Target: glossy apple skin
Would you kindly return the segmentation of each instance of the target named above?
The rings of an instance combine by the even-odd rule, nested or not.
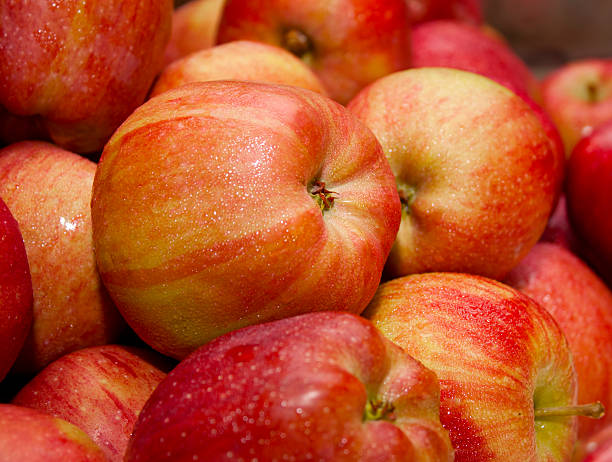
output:
[[[0,335],[0,382],[4,378],[16,359],[24,343],[32,324],[32,311],[33,297],[31,277],[24,242],[17,222],[2,199],[0,198]]]
[[[572,405],[576,403],[576,379],[570,351],[565,337],[549,313],[528,297],[504,284],[478,276],[454,273],[430,273],[403,277],[382,284],[364,314],[384,335],[437,374],[441,389],[440,417],[442,425],[449,431],[457,462],[512,461],[540,462],[569,461],[576,439],[576,417],[534,420],[534,408]]]
[[[257,2],[246,0],[226,0],[219,27],[217,41],[221,43],[237,40],[248,40],[261,41],[287,48],[283,34],[287,30],[298,30],[307,36],[310,43],[309,51],[300,56],[312,68],[322,81],[329,95],[338,102],[345,104],[362,88],[377,79],[392,72],[408,68],[410,64],[410,26],[405,0],[342,0],[331,2],[324,0],[316,0],[297,2],[290,0],[265,0]]]
[[[310,68],[303,62],[283,48],[259,42],[245,41],[235,41],[196,52],[177,60],[164,69],[151,91],[152,96],[191,82],[219,80],[245,80],[297,86],[311,90],[322,94],[326,94],[323,84]]]
[[[571,62],[559,68],[545,78],[542,84],[542,104],[557,126],[563,139],[568,158],[577,143],[581,138],[590,134],[596,128],[612,118],[612,59],[590,59]]]
[[[170,40],[166,48],[164,60],[165,66],[178,59],[200,50],[206,49],[215,45],[218,25],[225,0],[192,0],[175,9],[172,18],[172,27]]]
[[[383,78],[361,91],[348,106],[377,136],[394,172],[403,206],[401,226],[386,266],[387,277],[432,271],[467,272],[495,278],[503,276],[525,255],[542,234],[560,189],[563,172],[563,156],[544,128],[540,118],[519,96],[488,78],[468,72],[443,68],[421,68],[399,72]]]
[[[154,97],[131,115],[106,146],[96,172],[92,202],[93,230],[97,261],[101,276],[116,304],[135,332],[155,349],[179,359],[211,339],[239,327],[311,311],[332,310],[360,313],[374,294],[399,224],[400,206],[392,172],[374,135],[343,107],[328,98],[298,87],[231,81],[188,84]],[[323,211],[312,192],[315,181],[323,182],[327,190],[334,191],[332,208]]]
[[[569,160],[566,182],[567,212],[571,225],[583,245],[585,257],[601,274],[607,282],[612,284],[612,126],[612,120],[603,125],[577,144]]]
[[[61,419],[53,417],[40,411],[10,404],[0,404],[0,460],[4,462],[15,461],[42,462],[108,462],[100,448],[79,428]]]
[[[566,249],[554,244],[546,243],[538,243],[530,252],[506,277],[505,282],[531,297],[551,314],[564,333],[570,345],[577,374],[579,403],[588,403],[600,401],[606,409],[612,409],[612,378],[609,373],[612,368],[612,292],[581,260]],[[608,414],[599,420],[581,419],[579,423],[579,437],[583,440],[610,422],[612,417]]]
[[[64,354],[79,348],[113,342],[126,326],[103,287],[96,267],[93,249],[90,206],[91,192],[96,164],[80,156],[45,142],[17,142],[0,151],[0,195],[10,209],[18,223],[22,234],[30,267],[33,291],[33,322],[32,329],[15,364],[15,372],[27,374],[36,372]]]
[[[91,152],[100,150],[113,132],[136,107],[143,102],[157,72],[161,69],[165,46],[169,40],[172,9],[172,0],[95,0],[86,2],[71,0],[52,2],[41,0],[25,2],[9,0],[0,3],[0,22],[3,26],[0,44],[0,105],[16,115],[29,117],[33,126],[42,126],[43,130],[54,143],[74,152]],[[10,137],[8,141],[20,141]]]
[[[441,19],[451,19],[472,24],[481,24],[483,21],[482,0],[405,0],[408,6],[410,18],[413,24]]]
[[[577,448],[573,461],[578,462],[609,462],[612,458],[612,425],[609,424],[586,441],[585,444]]]
[[[539,84],[527,66],[515,52],[504,42],[494,38],[485,32],[482,28],[455,20],[437,20],[423,23],[412,28],[412,67],[450,67],[480,74],[492,79],[516,92],[518,90],[533,97],[537,97],[539,90]]]
[[[365,319],[349,313],[328,312],[308,314],[245,328],[225,335],[202,347],[177,366],[157,388],[141,413],[126,455],[126,462],[176,460],[279,460],[356,461],[452,461],[452,448],[439,419],[439,391],[436,376],[387,340]],[[383,419],[373,420],[367,417],[366,406],[377,401],[394,409]]]

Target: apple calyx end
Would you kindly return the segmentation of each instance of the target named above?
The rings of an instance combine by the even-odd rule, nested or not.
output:
[[[402,211],[409,215],[411,214],[411,206],[416,196],[416,189],[411,186],[402,185],[398,185],[397,189],[399,194]]]
[[[325,182],[319,181],[317,180],[311,184],[308,188],[309,194],[314,197],[322,212],[324,212],[332,208],[335,198],[333,195],[338,193],[325,189]]]
[[[281,39],[283,47],[294,55],[301,59],[313,52],[313,45],[311,40],[305,33],[298,29],[292,28],[285,30]]]
[[[394,421],[396,418],[394,411],[395,409],[391,403],[375,399],[373,400],[368,400],[365,407],[364,414],[364,421],[376,421],[381,420]]]
[[[603,417],[605,413],[605,408],[601,402],[597,401],[597,402],[580,405],[554,407],[535,409],[534,412],[535,418],[559,417],[580,416],[586,417],[594,419],[599,419]]]

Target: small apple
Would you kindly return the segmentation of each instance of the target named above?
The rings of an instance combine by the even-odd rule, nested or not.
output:
[[[93,248],[90,207],[91,191],[96,168],[96,163],[46,142],[19,142],[0,150],[0,196],[5,202],[18,222],[24,242],[30,268],[33,292],[33,320],[32,329],[14,366],[15,373],[31,374],[38,371],[52,361],[69,352],[83,347],[112,342],[124,328],[125,324],[102,285],[96,266]]]
[[[383,283],[364,314],[384,335],[437,374],[441,388],[440,417],[442,425],[447,429],[454,448],[456,462],[496,461],[529,461],[566,462],[570,460],[576,438],[576,414],[600,416],[602,412],[601,404],[576,406],[576,377],[568,344],[560,329],[550,314],[527,296],[504,284],[478,276],[458,273],[429,273],[404,277]]]
[[[165,51],[165,66],[178,59],[197,51],[215,46],[218,25],[225,0],[193,0],[175,9],[172,18],[172,27],[170,39]]]
[[[0,460],[4,462],[22,461],[33,462],[108,462],[100,448],[80,429],[62,419],[56,418],[37,410],[9,404],[0,404]]]
[[[96,257],[102,280],[128,323],[143,340],[162,353],[180,359],[213,338],[240,327],[306,312],[328,310],[361,313],[377,289],[385,262],[399,226],[400,205],[393,175],[376,137],[345,108],[320,94],[297,87],[234,81],[190,83],[155,96],[134,112],[108,142],[98,165],[93,187],[92,216]]]
[[[24,242],[17,222],[2,199],[0,197],[0,352],[0,381],[2,381],[15,361],[21,349],[30,330],[32,322],[32,308],[33,298],[31,277]]]
[[[243,41],[235,41],[193,53],[183,58],[178,59],[165,68],[157,80],[150,94],[150,97],[189,82],[220,80],[243,80],[256,81],[297,86],[321,93],[326,94],[322,83],[309,67],[302,61],[284,49],[279,47],[259,42]]]
[[[377,79],[392,72],[408,68],[410,64],[410,25],[405,0],[341,0],[330,2],[326,0],[295,1],[291,0],[264,0],[256,2],[249,0],[226,0],[218,31],[218,43],[240,40],[262,41],[285,48],[309,65],[320,78],[330,96],[342,104],[347,103],[360,89]]]
[[[0,36],[0,107],[17,116],[29,119],[34,131],[41,131],[55,143],[69,150],[81,153],[99,151],[120,123],[144,100],[156,74],[161,69],[164,50],[169,39],[172,8],[172,0],[120,0],[56,1],[38,0],[26,1],[8,0],[0,2],[0,21],[2,32]],[[9,141],[20,141],[15,138],[16,133],[9,133]]]
[[[564,157],[544,126],[541,117],[520,97],[505,87],[487,78],[470,72],[444,68],[419,68],[396,73],[380,79],[360,92],[348,106],[377,136],[394,172],[402,205],[402,223],[385,269],[388,277],[432,271],[452,271],[473,273],[499,279],[516,265],[541,236],[561,187]]]
[[[609,372],[612,368],[612,292],[580,259],[563,247],[549,243],[538,243],[522,261],[507,275],[504,282],[519,290],[532,298],[551,314],[567,338],[572,353],[577,376],[578,388],[578,401],[582,403],[600,401],[606,409],[612,409],[612,377]],[[585,439],[607,424],[612,422],[612,414],[608,414],[605,418],[598,420],[582,420],[579,424],[579,438]]]
[[[105,345],[82,349],[63,356],[47,366],[22,388],[12,401],[13,404],[40,410],[55,417],[62,418],[85,431],[106,455],[109,461],[122,462],[128,441],[139,413],[152,392],[165,376],[171,365],[162,357],[148,350],[116,345]]]
[[[612,118],[577,144],[568,162],[566,185],[567,211],[570,222],[582,245],[582,250],[585,257],[598,271],[608,283],[612,284]]]
[[[176,367],[153,393],[139,417],[125,458],[126,462],[146,461],[223,460],[361,462],[386,461],[451,462],[453,452],[448,436],[440,424],[439,409],[439,388],[436,376],[381,335],[369,322],[352,313],[312,313],[249,327],[229,333],[203,346]]]
[[[492,37],[479,27],[454,20],[438,20],[422,23],[412,28],[412,67],[450,67],[480,74],[492,79],[516,92],[518,90],[533,97],[537,97],[539,90],[539,84],[533,74],[519,56],[505,43]]]
[[[556,124],[563,138],[568,158],[576,144],[582,137],[588,135],[601,124],[612,119],[612,59],[605,59],[601,58],[573,61],[557,69],[542,81],[542,105]]]

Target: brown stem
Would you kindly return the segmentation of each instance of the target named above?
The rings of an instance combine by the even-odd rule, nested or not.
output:
[[[580,416],[596,419],[602,418],[605,413],[605,409],[601,402],[596,402],[582,405],[565,406],[535,409],[535,418],[548,417]]]

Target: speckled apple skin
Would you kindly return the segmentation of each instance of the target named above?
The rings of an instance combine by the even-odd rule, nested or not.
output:
[[[542,83],[542,104],[557,126],[564,141],[567,158],[571,155],[573,149],[581,138],[588,135],[596,128],[612,118],[612,59],[586,59],[571,62],[557,69],[545,78]],[[588,87],[593,85],[597,94],[597,101],[590,101]]]
[[[612,120],[602,125],[589,136],[580,141],[573,151],[568,163],[568,170],[566,184],[567,214],[573,229],[580,240],[585,257],[598,271],[611,287],[612,285]]]
[[[344,105],[364,86],[383,76],[410,67],[410,24],[405,0],[320,0],[316,1],[266,0],[255,2],[248,0],[226,0],[219,26],[217,39],[218,43],[240,40],[261,41],[284,47],[282,36],[286,29],[298,29],[311,39],[314,51],[304,58],[323,82],[329,95]]]
[[[461,70],[441,68],[419,68],[396,73],[381,79],[361,91],[348,106],[377,136],[394,172],[399,190],[413,190],[410,207],[403,207],[401,225],[386,267],[387,278],[431,271],[451,271],[473,273],[497,279],[506,274],[535,244],[544,230],[562,181],[563,159],[539,118],[521,98],[503,86],[485,77]]]
[[[169,40],[173,0],[32,0],[28,1],[8,0],[0,3],[0,22],[2,26],[0,37],[0,105],[16,115],[28,117],[33,127],[46,133],[54,143],[74,152],[91,152],[100,150],[116,128],[145,98],[155,76],[161,68],[165,46]],[[20,141],[10,137],[8,141]]]
[[[177,60],[165,68],[158,78],[149,95],[154,96],[170,89],[192,82],[218,80],[245,80],[297,86],[321,93],[327,94],[321,81],[307,65],[289,52],[279,47],[259,42],[245,41],[235,41],[196,52]]]
[[[144,104],[122,125],[105,148],[93,183],[92,214],[96,256],[102,279],[121,312],[139,336],[160,352],[180,359],[216,336],[246,325],[312,311],[333,310],[360,313],[373,296],[399,225],[400,206],[393,176],[376,137],[345,108],[323,96],[301,88],[245,82],[192,83],[164,93]],[[334,197],[333,206],[324,213],[308,190],[314,180],[323,181]]]
[[[308,314],[234,331],[200,348],[177,366],[159,386],[145,406],[137,423],[126,457],[126,462],[195,460],[220,461],[257,459],[261,461],[310,460],[330,462],[412,461],[417,462],[452,461],[452,449],[446,433],[440,426],[438,385],[435,375],[386,339],[366,320],[353,314],[325,312]],[[368,420],[364,418],[366,401],[378,398],[394,407],[392,420]]]
[[[438,375],[441,391],[440,417],[443,425],[449,432],[457,462],[517,462],[557,462],[570,460],[576,438],[576,417],[534,420],[534,408],[570,405],[576,403],[576,378],[568,344],[560,329],[549,313],[524,294],[504,284],[478,276],[453,273],[429,273],[403,277],[382,284],[364,314],[384,335]]]
[[[15,461],[40,462],[108,462],[100,448],[79,428],[65,421],[36,410],[10,404],[0,404],[0,460],[4,462]]]
[[[17,222],[2,199],[0,197],[0,352],[0,381],[4,378],[16,359],[23,345],[31,327],[33,315],[32,311],[33,297],[31,277],[24,242]]]
[[[122,462],[130,436],[139,414],[148,398],[174,363],[150,350],[114,345],[104,345],[79,350],[63,356],[46,367],[21,389],[11,402],[18,405],[35,409],[65,420],[85,431],[102,450],[110,462]]]
[[[563,331],[570,345],[576,370],[578,383],[578,403],[602,402],[606,409],[612,409],[612,378],[609,373],[612,368],[612,292],[587,265],[569,251],[557,245],[548,243],[538,243],[530,252],[509,274],[504,281],[532,298],[550,313]],[[601,419],[579,419],[579,438],[585,439],[612,421],[612,415],[608,413]]]
[[[30,268],[33,291],[33,325],[14,367],[16,373],[34,373],[62,355],[80,348],[113,342],[126,326],[102,285],[96,266],[93,248],[90,207],[91,193],[96,164],[78,155],[45,142],[20,142],[0,150],[0,195],[9,207],[18,223],[23,237]]]

